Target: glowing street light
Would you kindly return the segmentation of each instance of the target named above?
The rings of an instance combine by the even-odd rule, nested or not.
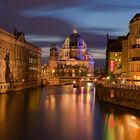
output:
[[[109,80],[111,78],[109,76],[105,79]]]

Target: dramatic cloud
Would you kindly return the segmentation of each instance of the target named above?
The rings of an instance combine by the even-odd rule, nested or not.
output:
[[[49,46],[47,47],[43,47],[42,50],[42,57],[45,57],[43,58],[47,57],[48,59],[49,55],[50,47]]]
[[[81,15],[85,16],[84,15],[86,14],[91,15],[95,13],[107,13],[108,15],[108,12],[126,12],[134,10],[139,10],[140,4],[128,4],[124,5],[116,4],[99,4],[91,3],[89,4],[79,5],[75,5],[71,7],[72,6],[62,6],[65,4],[60,4],[48,6],[44,6],[37,8],[24,10],[20,13],[23,15],[29,17],[40,17],[53,16],[59,18],[63,18],[63,16],[61,17],[58,16],[61,15],[62,12],[64,15],[70,13],[70,12],[73,13]],[[68,16],[75,16],[72,14]],[[66,13],[63,13],[64,12]]]
[[[53,18],[64,22],[71,25],[76,25],[80,28],[87,28],[92,29],[96,27],[98,28],[100,27],[104,28],[109,29],[111,24],[112,30],[114,27],[114,29],[118,28],[119,29],[117,33],[117,34],[125,32],[126,34],[127,30],[127,27],[128,19],[130,19],[130,15],[127,14],[125,8],[124,9],[123,13],[120,15],[119,16],[118,12],[109,14],[109,10],[110,9],[106,8],[108,11],[104,12],[104,11],[97,12],[100,8],[97,10],[94,7],[95,6],[96,8],[97,4],[96,6],[91,3],[90,5],[78,6],[72,7],[68,7],[61,9],[57,9],[59,10],[53,9],[49,10],[49,8],[47,7],[42,7],[34,9],[25,10],[21,12],[21,15],[26,16],[24,17],[35,18],[41,17],[48,18]],[[123,6],[122,7],[119,5],[110,5],[110,8],[119,9],[120,6],[123,10]],[[130,6],[132,9],[130,10],[137,9],[132,7],[138,7],[137,5],[135,6]],[[105,7],[109,7],[109,5],[104,5]],[[124,7],[130,7],[126,5]],[[121,25],[120,22],[120,17],[121,19]],[[93,7],[92,9],[91,6],[93,6]],[[90,31],[89,29],[88,32]]]
[[[91,54],[92,54],[95,59],[105,59],[106,57],[105,52],[107,51],[104,49],[92,49],[90,48],[89,50]]]
[[[61,42],[65,39],[64,38],[55,36],[51,36],[37,35],[28,35],[26,36],[28,40],[28,41],[35,42]]]
[[[119,4],[111,4],[107,3],[109,4],[103,4],[91,5],[87,7],[86,8],[87,11],[102,12],[108,12],[106,13],[111,12],[127,12],[133,10],[139,10],[140,4],[133,4],[135,3],[131,4],[127,4],[126,2],[125,6],[123,3],[123,5]]]

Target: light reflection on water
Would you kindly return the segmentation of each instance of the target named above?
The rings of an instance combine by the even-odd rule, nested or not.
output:
[[[99,103],[99,102],[95,96],[95,89],[88,87],[75,88],[49,87],[48,88],[29,90],[16,93],[6,94],[0,95],[0,140],[47,140],[45,139],[51,140],[55,139],[60,140],[119,140],[139,140],[140,136],[140,116],[138,111],[134,111],[114,106],[110,104]]]

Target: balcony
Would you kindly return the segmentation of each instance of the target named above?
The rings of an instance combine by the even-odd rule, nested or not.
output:
[[[129,60],[131,61],[140,61],[140,57],[134,57]]]
[[[133,44],[132,47],[132,49],[140,48],[140,45],[138,44]]]

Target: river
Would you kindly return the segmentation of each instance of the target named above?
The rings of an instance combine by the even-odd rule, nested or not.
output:
[[[0,95],[0,140],[140,140],[140,112],[121,107],[99,102],[95,96],[95,92],[94,88],[86,87],[88,88],[83,88],[83,87],[75,89],[66,87],[46,87],[42,88],[38,88],[12,93],[4,94]]]

